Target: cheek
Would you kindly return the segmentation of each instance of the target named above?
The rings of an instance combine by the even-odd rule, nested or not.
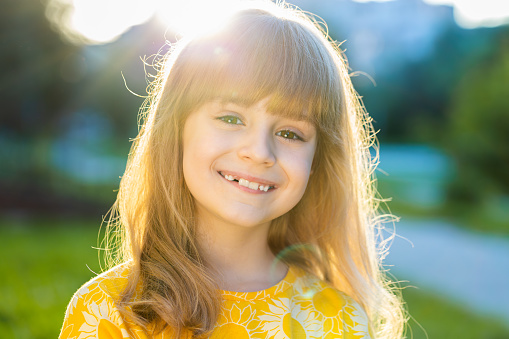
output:
[[[288,176],[290,180],[299,191],[303,194],[307,185],[311,172],[312,165],[313,161],[314,149],[310,150],[306,150],[305,152],[296,153],[289,153],[286,157],[286,164],[287,162],[286,171]]]
[[[306,155],[302,161],[302,170],[301,174],[303,178],[304,182],[304,186],[303,189],[305,190],[309,181],[310,176],[312,173],[313,164],[315,152],[316,147],[311,147],[308,151]]]
[[[189,180],[192,178],[196,178],[196,176],[199,172],[197,166],[201,165],[197,159],[202,152],[200,146],[199,133],[197,133],[196,124],[192,116],[185,123],[182,136],[183,164],[183,170],[184,178],[189,187]]]
[[[183,149],[184,164],[194,162],[194,166],[201,167],[208,164],[209,165],[215,160],[220,157],[227,147],[226,139],[218,137],[211,133],[207,133],[201,136],[193,136],[193,138],[189,138],[184,144]]]
[[[184,147],[183,150],[183,174],[184,180],[189,189],[192,191],[192,183],[191,178],[192,178],[196,177],[195,166],[192,165],[193,161],[192,157],[192,153],[190,152],[189,148]]]
[[[227,149],[227,139],[223,137],[209,128],[196,124],[191,127],[184,128],[183,139],[183,169],[186,182],[190,179],[196,180],[210,175],[209,169],[213,168],[215,163]]]

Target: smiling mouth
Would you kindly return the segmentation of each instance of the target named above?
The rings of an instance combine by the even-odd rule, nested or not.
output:
[[[257,190],[267,192],[275,188],[276,187],[268,184],[263,184],[251,181],[249,181],[246,179],[232,175],[226,174],[221,173],[223,172],[218,172],[222,177],[229,181],[237,182],[239,186],[241,186],[249,188],[253,190]]]

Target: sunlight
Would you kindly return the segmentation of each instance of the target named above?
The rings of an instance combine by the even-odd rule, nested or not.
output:
[[[232,11],[238,1],[228,0],[217,0],[213,1],[201,0],[177,1],[163,1],[158,2],[158,8],[156,12],[159,19],[169,28],[179,34],[186,35],[194,35],[200,33],[205,33],[211,31],[220,27],[224,20]]]
[[[509,23],[509,0],[426,0],[422,0],[426,3],[433,5],[448,5],[454,8],[454,17],[458,25],[464,28],[491,27],[507,24]],[[368,2],[376,2],[395,1],[393,0],[354,0],[354,1],[363,3]],[[398,0],[402,2],[406,0]]]
[[[165,27],[181,35],[189,35],[212,30],[223,22],[226,15],[232,12],[240,0],[217,0],[213,1],[201,0],[190,0],[186,1],[176,0],[48,0],[46,10],[46,16],[59,30],[66,39],[75,44],[102,44],[112,42],[133,26],[144,23],[155,15]]]
[[[71,23],[73,28],[81,33],[86,38],[92,41],[101,42],[106,42],[114,40],[132,26],[142,23],[148,19],[153,15],[153,7],[148,5],[150,1],[145,2],[133,0],[74,0],[74,13]]]
[[[454,7],[454,14],[456,22],[461,26],[465,28],[475,28],[481,26],[496,26],[509,23],[509,1],[491,0],[486,0],[482,1],[476,0],[423,0],[427,3],[437,5],[450,5]]]
[[[66,39],[76,44],[102,44],[112,42],[133,26],[144,23],[155,15],[163,25],[172,31],[182,35],[187,35],[210,31],[224,22],[223,18],[229,14],[241,1],[237,0],[103,0],[47,0],[46,16],[59,30]],[[509,1],[491,0],[423,0],[427,3],[435,5],[449,5],[454,7],[455,19],[460,26],[467,28],[473,28],[481,26],[494,26],[509,23]],[[354,0],[358,2],[367,2],[375,0]]]
[[[48,0],[46,10],[46,17],[56,26],[57,26],[64,37],[71,42],[77,44],[101,44],[111,42],[115,40],[132,26],[141,24],[153,16],[155,9],[154,0]]]

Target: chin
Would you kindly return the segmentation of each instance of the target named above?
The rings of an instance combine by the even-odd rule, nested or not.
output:
[[[271,220],[257,218],[255,217],[250,218],[245,215],[240,218],[229,218],[225,220],[228,223],[235,226],[246,228],[254,228],[265,225],[270,225],[271,221]]]

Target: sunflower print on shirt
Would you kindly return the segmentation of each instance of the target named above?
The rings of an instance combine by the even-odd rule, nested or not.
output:
[[[222,311],[210,338],[215,339],[231,338],[242,339],[254,338],[265,339],[301,339],[322,338],[367,339],[372,338],[368,324],[368,319],[364,311],[353,299],[322,281],[294,267],[290,267],[286,277],[276,285],[264,290],[255,292],[241,292],[221,291],[223,298]],[[121,293],[127,282],[128,266],[124,264],[115,267],[91,280],[76,292],[68,306],[59,339],[112,338],[173,338],[170,327],[154,336],[144,333],[143,329],[123,318],[114,301]]]

